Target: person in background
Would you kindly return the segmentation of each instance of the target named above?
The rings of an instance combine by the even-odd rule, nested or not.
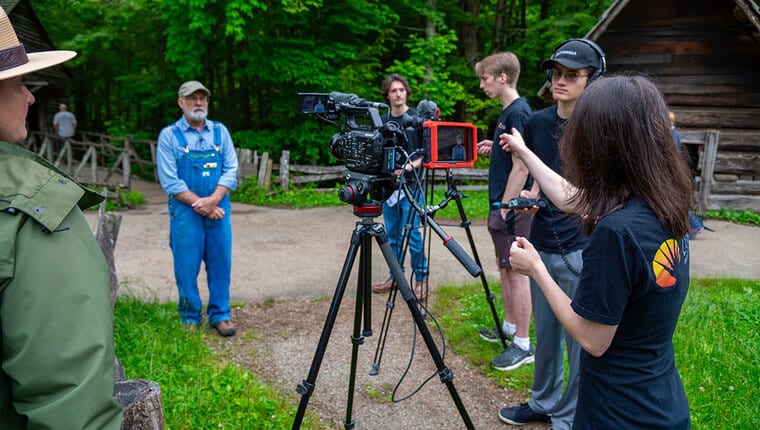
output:
[[[36,100],[23,82],[23,75],[65,62],[77,54],[72,51],[52,51],[28,53],[20,43],[4,9],[0,8],[0,51],[6,53],[0,57],[0,210],[0,426],[4,430],[27,429],[121,429],[122,407],[113,398],[115,381],[114,374],[113,315],[111,308],[109,268],[82,210],[98,204],[103,197],[83,187],[66,174],[38,156],[14,144],[27,137],[26,120],[28,108]]]
[[[689,237],[692,241],[698,235],[704,231],[704,224],[702,218],[692,211],[689,211],[689,216],[690,226]],[[680,135],[675,124],[676,119],[675,114],[671,111],[669,111],[669,119],[678,150],[689,158],[689,154],[683,146]]]
[[[405,229],[408,233],[408,246],[411,256],[411,265],[413,269],[415,278],[414,291],[417,298],[421,299],[427,296],[428,288],[428,269],[427,260],[423,247],[423,241],[419,217],[415,214],[411,205],[406,199],[401,189],[394,192],[383,204],[383,218],[389,243],[394,253],[399,259],[402,269],[405,263],[400,259],[404,252],[402,248]],[[407,80],[403,76],[394,73],[390,75],[382,82],[381,91],[384,98],[390,106],[390,112],[382,117],[384,123],[395,120],[401,127],[405,124],[404,115],[418,116],[417,111],[407,105],[411,90]],[[423,189],[420,181],[422,177],[422,154],[415,153],[399,168],[393,173],[409,185],[410,191],[419,197],[420,204],[424,205]],[[407,130],[406,134],[408,142],[405,151],[411,154],[422,146],[418,133]],[[390,291],[394,285],[394,280],[389,276],[387,280],[373,285],[372,290],[376,293],[382,293]]]
[[[529,335],[531,312],[530,285],[528,277],[513,271],[508,260],[510,246],[516,236],[529,236],[531,216],[526,213],[507,210],[507,201],[520,196],[520,191],[527,186],[528,172],[522,162],[500,148],[493,149],[494,140],[486,139],[477,144],[479,154],[490,155],[489,174],[489,204],[488,229],[494,244],[497,265],[499,269],[504,311],[503,333],[512,339],[512,344],[490,363],[496,370],[512,370],[525,363],[532,363],[534,358]],[[497,142],[500,135],[512,129],[523,130],[532,110],[524,97],[520,97],[517,88],[520,71],[519,59],[512,52],[502,52],[485,57],[475,65],[475,71],[480,80],[480,87],[488,98],[501,101],[501,113],[495,127],[494,138]],[[479,333],[482,338],[490,342],[501,342],[498,330],[484,327]]]
[[[512,246],[510,258],[514,269],[528,275],[537,283],[563,327],[582,347],[574,429],[690,429],[690,415],[688,403],[675,362],[672,339],[689,286],[689,248],[687,215],[693,199],[692,180],[688,167],[676,146],[667,116],[667,104],[654,83],[646,77],[632,75],[601,78],[584,91],[565,127],[560,145],[564,179],[526,147],[518,131],[503,135],[503,145],[522,159],[545,194],[566,212],[580,214],[589,240],[583,252],[584,265],[578,287],[572,295],[566,293],[551,276],[539,253],[529,240],[520,236]]]
[[[530,421],[551,422],[554,430],[562,430],[572,428],[577,398],[578,367],[580,348],[573,338],[567,335],[537,283],[531,279],[531,292],[536,342],[533,380],[529,402],[499,410],[499,418],[507,424],[522,425]],[[605,55],[596,44],[586,39],[569,39],[557,46],[550,57],[540,64],[541,69],[546,71],[555,104],[532,114],[525,127],[525,142],[538,157],[553,170],[561,174],[560,139],[565,122],[571,117],[578,98],[592,81],[606,71]],[[568,296],[572,297],[578,284],[582,265],[582,251],[588,241],[576,215],[563,212],[552,200],[552,196],[537,192],[523,190],[520,196],[528,198],[543,198],[547,207],[532,210],[535,214],[531,224],[530,239],[548,268],[550,275]],[[564,349],[567,351],[568,373],[565,381]]]
[[[77,128],[77,121],[75,115],[69,111],[66,104],[59,104],[59,111],[53,116],[53,126],[58,138],[58,149],[61,150],[67,139],[69,139],[75,135]]]
[[[238,160],[229,131],[221,122],[207,120],[210,92],[200,81],[186,81],[179,87],[177,103],[183,114],[178,121],[164,128],[159,134],[157,157],[159,181],[167,196],[170,220],[170,244],[174,259],[174,272],[179,295],[178,310],[184,328],[195,329],[203,322],[202,302],[197,281],[202,261],[205,265],[209,296],[206,312],[209,324],[223,337],[235,335],[236,329],[231,320],[230,293],[232,254],[232,233],[230,215],[231,204],[229,192],[237,187]]]

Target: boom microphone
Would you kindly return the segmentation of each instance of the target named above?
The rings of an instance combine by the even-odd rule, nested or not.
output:
[[[429,119],[438,121],[440,118],[440,110],[437,106],[435,102],[429,100],[423,99],[418,103],[417,108],[418,114],[425,119]]]

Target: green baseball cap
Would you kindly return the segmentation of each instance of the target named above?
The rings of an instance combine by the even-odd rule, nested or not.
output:
[[[204,92],[207,96],[211,95],[210,91],[201,83],[198,81],[192,80],[183,83],[180,87],[178,91],[178,97],[184,97],[189,96],[196,92],[196,91],[200,91]]]

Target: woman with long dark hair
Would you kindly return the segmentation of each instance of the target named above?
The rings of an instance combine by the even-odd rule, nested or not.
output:
[[[583,252],[584,265],[575,297],[568,297],[551,278],[532,244],[526,238],[518,238],[510,250],[510,261],[515,270],[531,276],[541,288],[555,314],[567,331],[582,347],[579,392],[574,428],[647,428],[685,429],[690,427],[688,402],[675,364],[672,339],[689,284],[688,212],[692,202],[692,180],[687,164],[676,148],[668,117],[668,107],[662,95],[653,82],[644,76],[602,77],[588,87],[578,100],[573,114],[565,125],[560,144],[564,178],[545,165],[527,148],[518,132],[501,135],[501,145],[522,159],[546,195],[564,212],[580,214],[590,241]]]

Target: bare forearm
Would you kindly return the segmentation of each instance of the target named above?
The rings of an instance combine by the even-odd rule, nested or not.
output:
[[[527,150],[520,157],[538,184],[545,195],[561,210],[568,213],[577,213],[577,210],[569,202],[570,197],[577,192],[577,188],[571,184],[556,172],[549,167],[535,154],[531,151]]]
[[[189,190],[187,190],[180,193],[172,195],[172,197],[188,205],[192,205],[200,198],[196,194]]]
[[[213,191],[212,195],[208,197],[213,201],[214,205],[218,205],[218,204],[224,197],[229,191],[230,190],[226,187],[222,185],[217,185],[214,192]]]
[[[527,179],[529,172],[523,161],[516,157],[512,157],[513,161],[513,165],[509,175],[502,199],[502,203],[507,203],[510,199],[518,197]]]

